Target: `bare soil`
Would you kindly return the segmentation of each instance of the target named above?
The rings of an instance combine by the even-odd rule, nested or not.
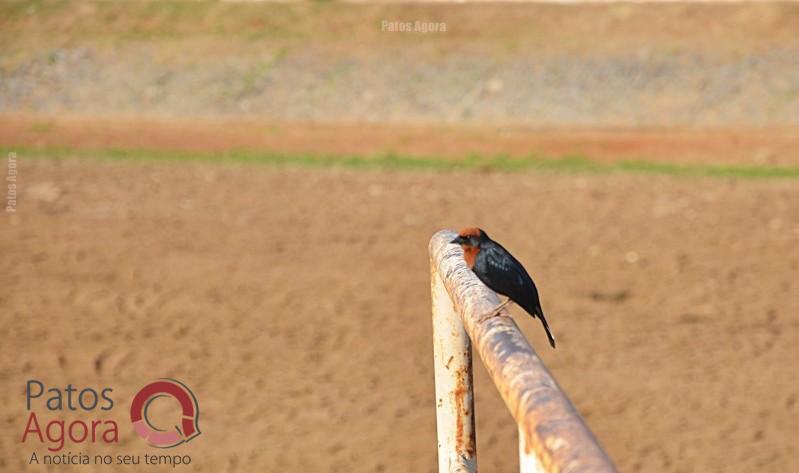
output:
[[[518,126],[487,124],[480,126],[427,124],[299,123],[274,122],[255,119],[189,119],[105,116],[0,114],[0,143],[9,146],[69,147],[79,149],[105,149],[110,148],[194,151],[257,150],[292,153],[313,153],[323,155],[373,155],[391,152],[434,158],[462,158],[472,153],[490,155],[561,157],[567,155],[577,155],[606,162],[643,159],[662,162],[761,165],[799,165],[799,133],[795,127],[699,129],[630,129],[576,127],[547,129]]]
[[[538,324],[514,308],[518,322],[623,472],[736,472],[798,470],[799,388],[795,370],[799,331],[799,251],[799,189],[794,182],[548,174],[384,172],[180,163],[106,162],[20,159],[18,212],[0,214],[0,340],[0,471],[43,471],[24,464],[32,447],[18,443],[26,418],[23,385],[31,376],[53,385],[78,384],[113,387],[122,446],[70,446],[87,453],[151,452],[125,423],[131,394],[154,377],[173,376],[191,385],[200,403],[202,436],[179,451],[193,456],[190,471],[434,472],[436,460],[427,241],[436,230],[478,224],[513,251],[536,277],[559,346],[551,351]],[[510,417],[481,367],[477,369],[478,454],[484,471],[516,470],[516,434]],[[132,471],[128,468],[98,468],[81,466],[68,471]]]

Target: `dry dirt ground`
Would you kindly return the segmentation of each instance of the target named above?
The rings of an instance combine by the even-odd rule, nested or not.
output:
[[[597,176],[536,173],[447,173],[328,170],[200,163],[154,163],[20,158],[18,212],[0,214],[0,406],[0,471],[43,471],[45,467],[25,467],[26,455],[39,448],[18,443],[26,420],[23,386],[33,376],[51,385],[112,386],[117,406],[110,416],[119,420],[122,446],[69,446],[70,451],[150,453],[124,420],[133,392],[153,377],[174,376],[192,387],[200,403],[202,437],[176,451],[193,455],[191,471],[433,472],[436,462],[427,241],[437,229],[479,224],[516,253],[536,277],[559,349],[548,348],[539,324],[513,309],[520,325],[623,472],[704,472],[799,471],[799,381],[796,376],[796,348],[799,344],[799,250],[799,189],[795,182],[618,175]],[[510,417],[482,368],[477,369],[478,453],[482,471],[516,471],[516,434]],[[84,466],[51,471],[112,471]],[[91,419],[92,415],[67,413],[63,417]]]
[[[655,128],[651,129],[586,128],[578,127],[544,129],[518,125],[437,125],[413,123],[398,125],[351,123],[292,123],[236,118],[179,119],[160,117],[125,117],[115,116],[95,117],[75,115],[0,114],[0,143],[8,147],[66,147],[72,149],[138,149],[213,152],[232,150],[260,150],[273,152],[371,156],[389,152],[434,158],[463,158],[472,153],[488,156],[494,155],[557,157],[576,155],[599,161],[642,160],[686,164],[719,164],[799,166],[799,129],[794,126],[764,128],[682,129]]]

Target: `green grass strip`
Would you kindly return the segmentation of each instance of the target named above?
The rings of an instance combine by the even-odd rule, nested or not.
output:
[[[134,149],[81,149],[66,147],[37,147],[0,145],[0,150],[4,155],[14,151],[19,158],[87,158],[103,160],[141,160],[170,162],[195,161],[265,165],[315,167],[338,167],[362,169],[408,169],[441,171],[458,170],[486,170],[512,172],[529,171],[548,171],[566,173],[592,174],[629,173],[654,175],[728,177],[751,179],[799,179],[799,166],[681,164],[641,160],[629,160],[605,163],[578,156],[565,156],[557,158],[547,158],[533,155],[522,157],[470,155],[460,159],[453,159],[385,153],[371,156],[357,155],[330,155],[307,153],[287,153],[237,150],[214,152]]]

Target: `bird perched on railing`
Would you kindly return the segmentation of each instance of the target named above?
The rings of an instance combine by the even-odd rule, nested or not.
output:
[[[516,303],[532,316],[540,318],[550,344],[555,349],[555,340],[552,335],[542,310],[537,289],[531,277],[519,261],[498,243],[490,239],[486,233],[480,228],[464,228],[451,243],[461,245],[467,265],[487,287],[500,294],[506,296],[507,300],[483,318],[495,317],[502,308],[512,302]]]

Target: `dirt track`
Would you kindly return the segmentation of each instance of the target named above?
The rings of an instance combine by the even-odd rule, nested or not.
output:
[[[63,147],[74,149],[137,149],[205,152],[235,150],[260,150],[273,152],[371,156],[391,152],[434,159],[462,158],[473,153],[488,156],[500,155],[557,157],[576,155],[606,162],[643,159],[653,161],[687,164],[799,165],[799,134],[796,127],[713,129],[593,129],[579,128],[539,129],[520,126],[502,126],[486,124],[481,126],[406,125],[282,123],[251,119],[227,119],[183,120],[162,118],[92,117],[69,115],[0,115],[0,143],[6,146]]]
[[[522,327],[621,468],[630,472],[798,471],[799,385],[794,368],[799,325],[796,273],[799,268],[799,190],[793,181],[751,181],[532,174],[383,172],[184,164],[105,163],[21,159],[19,212],[1,214],[0,323],[0,404],[5,406],[0,424],[0,470],[22,471],[26,449],[17,442],[26,416],[21,388],[31,375],[55,383],[112,384],[122,407],[145,379],[174,375],[192,386],[201,404],[203,437],[183,449],[194,457],[191,471],[354,471],[433,471],[436,466],[426,243],[437,229],[478,223],[517,254],[536,276],[560,347],[550,351],[538,325],[514,310]],[[484,471],[514,471],[516,459],[515,432],[510,418],[482,369],[477,369],[478,454]],[[148,450],[122,425],[123,448],[141,454]]]

